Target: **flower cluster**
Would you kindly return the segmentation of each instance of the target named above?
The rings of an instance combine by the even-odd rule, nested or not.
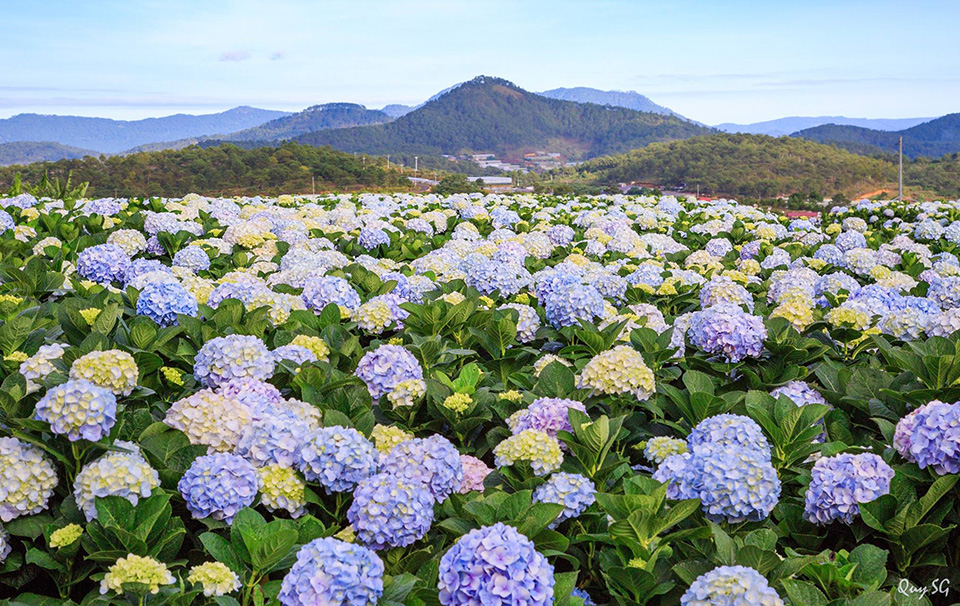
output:
[[[375,474],[378,466],[378,454],[374,445],[355,429],[338,426],[320,428],[314,432],[300,450],[298,467],[308,481],[320,483],[329,493],[350,491],[362,480]]]
[[[257,469],[258,477],[260,483],[261,503],[270,511],[286,510],[294,519],[306,514],[306,486],[293,469],[277,464],[272,464]]]
[[[263,381],[271,377],[274,371],[275,359],[262,340],[254,336],[244,335],[230,335],[223,337],[217,337],[205,343],[196,354],[194,366],[194,375],[197,381],[206,386],[216,387],[228,381],[247,378]]]
[[[694,314],[691,319],[688,333],[691,343],[699,349],[712,356],[720,356],[728,362],[737,363],[748,357],[759,357],[763,350],[763,343],[767,336],[766,329],[761,318],[745,312],[735,305],[727,303],[721,303]]]
[[[375,606],[383,592],[384,565],[375,552],[367,548],[327,537],[313,540],[299,550],[296,561],[283,579],[278,599],[283,606],[300,606],[306,604],[326,604],[348,606]]]
[[[583,403],[575,400],[562,398],[538,398],[526,408],[518,411],[505,420],[512,433],[516,434],[529,429],[543,432],[555,438],[560,431],[572,432],[573,429],[569,420],[569,410],[574,409],[586,414],[586,409]]]
[[[433,435],[427,438],[404,441],[393,448],[383,457],[381,471],[409,481],[424,483],[438,503],[445,501],[449,495],[460,490],[463,479],[463,469],[459,453],[447,439],[439,435]]]
[[[256,470],[250,463],[241,457],[227,453],[218,453],[199,457],[191,464],[178,483],[177,487],[194,519],[209,517],[230,523],[239,510],[252,504],[258,492],[259,481]]]
[[[168,426],[184,432],[193,444],[203,444],[209,446],[211,451],[227,452],[234,449],[250,423],[250,413],[247,407],[235,398],[205,389],[173,403],[167,411],[164,421]]]
[[[73,486],[73,493],[77,504],[89,522],[97,518],[96,499],[111,496],[123,497],[135,506],[141,498],[148,498],[154,489],[160,486],[159,473],[151,467],[135,444],[123,441],[116,441],[115,446],[122,450],[112,451],[85,465],[77,476]]]
[[[643,451],[646,458],[650,461],[658,465],[671,456],[684,454],[688,452],[688,447],[686,442],[679,439],[666,436],[658,436],[648,440]]]
[[[112,591],[120,595],[124,594],[123,584],[135,584],[146,585],[149,589],[150,593],[157,594],[163,585],[171,585],[176,582],[166,565],[150,557],[143,557],[131,553],[126,557],[118,559],[108,570],[101,582],[100,593],[105,594]]]
[[[115,244],[100,244],[85,249],[78,254],[76,267],[77,273],[85,279],[102,284],[122,283],[126,281],[131,262],[129,255],[122,247]]]
[[[57,549],[71,545],[80,539],[83,533],[83,527],[78,524],[69,524],[50,533],[49,542],[50,547]]]
[[[46,509],[49,500],[58,482],[56,469],[40,448],[12,437],[0,437],[0,521],[8,522],[20,516],[36,514]]]
[[[96,385],[86,380],[70,380],[49,390],[36,404],[36,419],[49,423],[52,432],[66,436],[70,441],[82,440],[97,441],[108,435],[116,420],[116,398],[110,390]]]
[[[681,598],[681,606],[784,606],[783,601],[769,585],[766,579],[753,568],[741,566],[721,566],[698,577]]]
[[[161,326],[170,326],[176,324],[178,314],[196,317],[198,312],[198,306],[195,296],[178,283],[154,282],[144,287],[137,300],[136,310],[137,314],[146,316]]]
[[[534,502],[554,503],[563,505],[564,509],[550,527],[554,528],[565,520],[578,517],[584,510],[595,502],[596,487],[591,480],[581,475],[561,472],[554,474],[534,491],[533,496]]]
[[[899,421],[894,434],[894,447],[905,459],[916,464],[922,468],[931,467],[939,475],[960,473],[960,402],[948,404],[935,400],[915,410]]]
[[[849,525],[859,514],[859,504],[872,501],[890,491],[890,482],[894,475],[894,470],[878,456],[870,452],[856,455],[844,454],[818,459],[811,472],[811,481],[805,496],[804,519],[819,524],[829,524],[837,519]]]
[[[422,538],[429,530],[434,517],[434,498],[427,485],[420,481],[406,479],[390,473],[381,473],[361,481],[354,492],[352,504],[347,513],[347,518],[355,530],[357,538],[364,544],[375,550],[406,546]]]
[[[611,395],[615,394],[632,393],[640,400],[647,400],[655,392],[655,384],[653,372],[646,364],[641,354],[628,345],[619,345],[593,357],[582,370],[578,386],[582,388],[593,389],[603,394]]]
[[[237,574],[221,562],[206,562],[191,568],[187,581],[201,586],[204,596],[208,597],[223,596],[238,590],[242,585]]]
[[[413,354],[401,346],[387,344],[365,354],[359,361],[355,373],[366,385],[373,399],[377,400],[383,395],[388,394],[404,381],[423,379],[423,370]]]
[[[86,380],[98,386],[106,388],[118,395],[129,396],[136,386],[139,376],[139,369],[132,355],[126,352],[114,349],[106,351],[94,351],[84,355],[74,361],[70,369],[70,378]]]
[[[511,466],[518,462],[528,462],[537,476],[543,476],[559,468],[563,460],[563,454],[560,444],[557,439],[542,431],[528,429],[520,432],[500,442],[494,449],[495,463],[497,467]]]

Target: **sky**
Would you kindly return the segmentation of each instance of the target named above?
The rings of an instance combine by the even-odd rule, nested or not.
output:
[[[240,105],[294,111],[319,103],[349,101],[375,108],[391,103],[418,104],[445,87],[482,74],[503,77],[530,91],[579,86],[610,90],[634,90],[688,117],[709,124],[758,121],[793,115],[886,118],[929,117],[960,111],[960,61],[955,27],[960,20],[960,1],[728,0],[546,0],[445,0],[94,0],[0,0],[0,118],[27,112],[133,119],[177,113],[212,113]]]

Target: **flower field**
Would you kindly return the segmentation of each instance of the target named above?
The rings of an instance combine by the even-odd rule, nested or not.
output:
[[[506,605],[871,606],[951,604],[950,583],[960,588],[960,257],[960,203],[861,202],[814,220],[788,218],[731,201],[618,196],[366,195],[316,197],[51,200],[24,195],[0,200],[0,605],[66,604],[488,606]]]

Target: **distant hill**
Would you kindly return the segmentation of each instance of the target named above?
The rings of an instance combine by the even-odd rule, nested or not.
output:
[[[298,135],[325,129],[379,124],[391,121],[392,117],[380,110],[371,110],[359,104],[349,103],[329,103],[309,107],[303,111],[281,117],[251,128],[231,133],[218,138],[225,141],[240,141],[244,140],[269,141],[289,139]]]
[[[807,129],[827,124],[848,125],[884,131],[893,131],[908,128],[933,119],[926,118],[884,119],[850,118],[839,116],[821,116],[819,117],[789,117],[747,124],[726,123],[715,125],[718,130],[731,133],[762,134],[773,136],[780,136],[789,135],[801,130]]]
[[[400,104],[391,104],[382,108],[380,111],[393,118],[398,118],[410,112],[420,106],[411,106]]]
[[[580,103],[590,103],[620,107],[645,112],[683,117],[670,109],[655,103],[645,96],[633,91],[606,91],[585,87],[575,87],[573,88],[558,88],[537,93],[535,93],[549,98]]]
[[[443,92],[421,107],[387,124],[313,132],[294,138],[300,142],[313,145],[328,145],[344,151],[387,154],[392,153],[455,154],[463,152],[492,152],[505,157],[538,149],[550,149],[578,159],[625,151],[657,141],[688,138],[713,131],[673,116],[600,105],[556,100],[526,91],[503,79],[481,76]]]
[[[671,188],[684,183],[689,190],[695,190],[698,184],[703,193],[768,198],[798,192],[818,192],[826,197],[838,192],[853,195],[868,185],[885,183],[896,179],[896,167],[888,161],[856,155],[838,148],[795,138],[775,138],[763,135],[729,134],[715,134],[685,140],[654,144],[624,154],[598,158],[581,165],[580,170],[594,174],[598,180],[608,182],[648,182]]]
[[[71,116],[21,114],[5,119],[0,119],[0,143],[16,141],[48,141],[108,153],[115,153],[148,143],[233,132],[253,127],[289,113],[242,106],[217,114],[195,115],[180,114],[158,118],[129,121]]]
[[[99,156],[98,152],[52,142],[16,141],[8,143],[0,143],[0,166],[23,165],[39,162],[81,158],[85,156]]]
[[[793,136],[838,146],[859,153],[893,153],[898,145],[898,138],[903,135],[904,147],[904,155],[911,158],[924,157],[935,158],[948,154],[960,152],[960,113],[955,113],[922,123],[913,127],[897,131],[884,131],[859,127],[830,124],[803,130],[796,132]]]

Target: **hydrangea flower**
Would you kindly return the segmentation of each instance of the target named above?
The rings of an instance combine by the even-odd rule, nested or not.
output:
[[[178,314],[196,317],[198,313],[198,306],[195,296],[178,283],[168,283],[154,282],[145,286],[138,297],[136,308],[137,314],[146,316],[161,326],[170,326],[176,324]]]
[[[648,440],[643,451],[646,458],[650,461],[658,465],[662,463],[669,457],[686,453],[688,449],[687,443],[681,439],[664,436],[658,436]]]
[[[133,583],[147,585],[151,594],[158,594],[161,586],[174,584],[176,580],[164,564],[150,557],[142,557],[131,553],[126,557],[118,559],[108,570],[101,582],[100,593],[105,594],[112,591],[122,596],[124,592],[123,585]]]
[[[512,309],[518,312],[517,333],[517,340],[522,343],[527,343],[534,340],[537,331],[540,327],[540,321],[535,309],[529,306],[516,303],[511,303],[501,307],[501,309]]]
[[[83,533],[83,527],[78,524],[68,524],[68,525],[57,529],[50,534],[49,545],[52,549],[57,549],[68,546],[79,540]]]
[[[560,431],[573,432],[569,419],[569,410],[574,409],[586,414],[586,409],[583,403],[575,400],[562,398],[538,398],[526,408],[518,411],[509,417],[506,422],[512,433],[516,434],[529,429],[540,431],[556,438]]]
[[[9,542],[9,536],[0,523],[0,564],[4,564],[3,563],[12,551],[12,547]]]
[[[353,501],[347,513],[347,518],[354,529],[359,540],[370,548],[377,550],[393,547],[405,547],[425,536],[429,530],[434,517],[433,505],[435,501],[427,485],[419,481],[399,477],[390,473],[379,473],[360,482],[353,494]]]
[[[251,416],[247,407],[232,397],[204,389],[173,403],[167,411],[164,421],[167,425],[185,433],[192,444],[203,444],[209,446],[211,451],[229,452],[235,448],[244,432],[250,424]]]
[[[409,380],[423,380],[423,370],[415,356],[403,347],[398,345],[381,345],[375,350],[366,352],[358,363],[355,373],[366,385],[370,394],[374,401],[394,390],[401,382]]]
[[[291,361],[298,365],[304,364],[317,361],[317,358],[312,351],[303,346],[297,345],[291,343],[277,348],[272,351],[275,359],[278,363],[284,360]]]
[[[407,432],[396,426],[385,426],[377,423],[372,431],[371,436],[379,453],[386,454],[399,444],[405,442],[414,438],[413,434]]]
[[[320,483],[328,493],[350,491],[362,480],[377,473],[378,455],[372,443],[356,430],[339,426],[319,428],[310,436],[310,440],[301,447],[298,467],[308,481]]]
[[[604,300],[599,291],[593,286],[575,283],[560,286],[557,290],[547,295],[543,301],[547,320],[556,328],[561,328],[567,326],[578,326],[580,319],[591,323],[604,315]]]
[[[770,446],[759,425],[749,417],[731,414],[720,414],[708,418],[702,421],[693,429],[688,437],[689,450],[696,452],[700,447],[712,445],[728,446],[755,452],[770,459]]]
[[[319,313],[328,305],[332,303],[349,310],[359,307],[361,303],[359,295],[353,287],[344,278],[332,276],[309,277],[303,286],[302,297],[307,307]]]
[[[107,452],[97,459],[85,465],[76,478],[73,487],[73,493],[78,506],[83,512],[89,522],[98,518],[94,499],[112,496],[123,497],[135,506],[141,498],[148,498],[154,489],[160,486],[159,474],[145,459],[137,445],[124,441],[116,441],[115,446],[124,450]]]
[[[206,252],[198,245],[191,245],[183,248],[174,255],[172,263],[174,267],[183,267],[194,273],[208,270],[211,263],[210,258]]]
[[[192,567],[187,577],[188,582],[201,585],[204,596],[208,597],[223,596],[236,591],[243,587],[236,573],[221,562],[211,561]]]
[[[461,455],[460,457],[463,470],[463,479],[460,490],[460,494],[466,494],[472,491],[484,492],[484,481],[487,476],[492,470],[484,462],[477,458],[470,455]]]
[[[691,318],[688,334],[693,345],[708,354],[721,356],[728,362],[737,363],[748,357],[759,357],[763,350],[763,343],[767,336],[766,329],[761,318],[744,312],[738,306],[730,304],[718,304],[703,311],[697,312]]]
[[[139,369],[132,355],[123,351],[115,349],[104,351],[94,351],[77,358],[72,364],[69,375],[71,379],[83,379],[110,390],[115,394],[126,396],[130,395],[136,386],[139,375]]]
[[[890,492],[890,482],[894,475],[894,470],[877,455],[870,453],[863,453],[858,455],[844,454],[818,459],[811,472],[811,481],[806,492],[804,518],[816,524],[830,524],[837,519],[849,525],[859,514],[859,504],[872,501]]]
[[[439,435],[433,435],[428,438],[408,440],[399,444],[382,458],[381,472],[392,474],[412,482],[420,482],[426,485],[430,492],[437,501],[442,503],[451,494],[460,490],[463,479],[463,468],[458,451],[447,439]]]
[[[20,365],[19,372],[26,378],[28,390],[39,389],[34,381],[44,378],[56,370],[53,362],[61,358],[65,350],[61,344],[52,344],[40,346],[37,353],[23,361]]]
[[[22,515],[32,515],[45,510],[58,482],[57,473],[53,464],[40,448],[12,437],[0,437],[0,521],[8,522]]]
[[[356,242],[362,247],[368,250],[372,250],[378,246],[390,244],[390,237],[384,230],[373,227],[366,227],[361,230]]]
[[[276,464],[272,464],[257,469],[260,484],[261,504],[271,511],[286,510],[294,519],[306,514],[306,486],[303,480],[298,477],[295,471],[291,468]]]
[[[216,387],[228,381],[247,378],[264,381],[274,375],[275,359],[262,340],[255,336],[234,334],[222,337],[217,337],[205,343],[195,355],[194,374],[197,381],[206,386]]]
[[[78,274],[85,279],[105,285],[113,283],[122,283],[126,281],[131,262],[130,257],[124,249],[115,244],[100,244],[85,249],[78,254],[76,268]]]
[[[609,395],[627,393],[634,393],[639,400],[646,400],[655,392],[655,384],[653,372],[646,364],[641,354],[629,345],[619,345],[593,357],[582,370],[578,387],[590,389]]]
[[[278,599],[283,606],[301,606],[305,604],[329,604],[333,606],[375,606],[383,592],[384,565],[375,552],[362,546],[351,544],[329,537],[315,539],[303,546],[297,554],[297,560],[283,579]]]
[[[939,475],[960,473],[960,402],[948,404],[935,400],[920,407],[901,419],[896,428],[894,436],[894,448],[907,460],[917,464],[920,468],[931,467]]]
[[[563,454],[558,440],[545,432],[529,429],[520,432],[499,443],[494,449],[495,463],[498,468],[513,465],[517,462],[522,461],[529,463],[536,476],[543,476],[559,468],[563,460]]]
[[[595,502],[596,487],[591,480],[581,475],[561,472],[554,474],[543,484],[536,488],[533,493],[533,502],[555,503],[563,505],[564,509],[554,522],[550,523],[550,528],[555,528],[565,520],[578,517],[587,508]]]
[[[259,485],[257,472],[253,465],[239,456],[227,453],[216,453],[199,457],[191,464],[178,483],[178,489],[193,517],[198,519],[208,517],[231,524],[234,516],[243,508],[252,505],[257,494]]]
[[[82,440],[97,441],[108,435],[116,420],[116,398],[111,391],[84,380],[70,380],[65,383],[52,388],[37,402],[35,418],[49,423],[52,433],[64,435],[71,441]]]
[[[681,606],[784,606],[782,599],[769,585],[765,578],[752,568],[741,566],[721,566],[698,577],[681,598]]]
[[[446,606],[472,606],[478,604],[523,604],[527,606],[547,606],[553,603],[554,585],[553,567],[529,539],[510,526],[498,522],[494,525],[473,530],[459,538],[440,560],[438,588],[440,603]]]

